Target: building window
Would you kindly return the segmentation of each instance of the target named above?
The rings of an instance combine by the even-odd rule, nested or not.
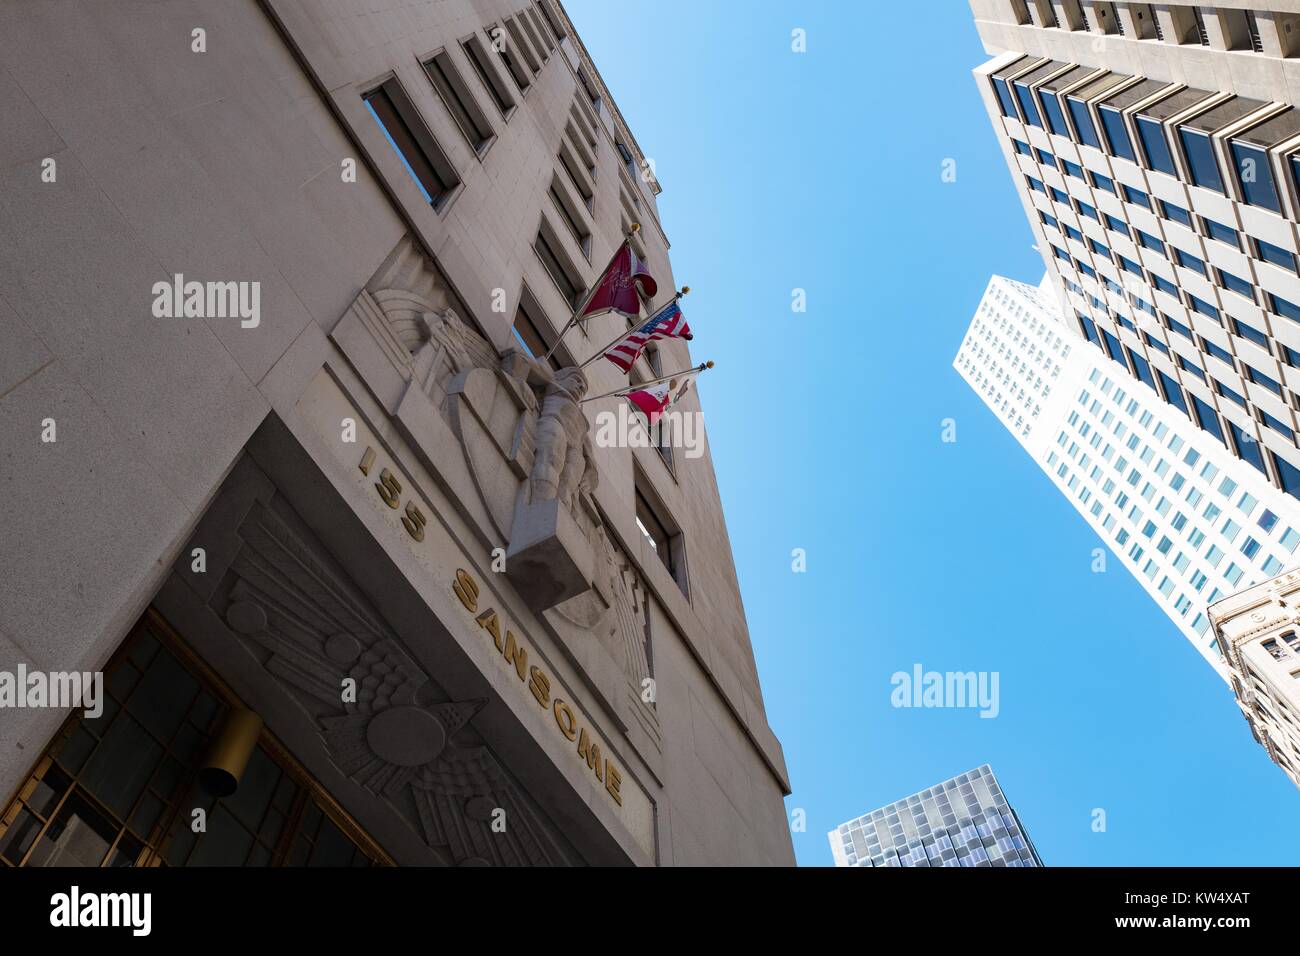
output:
[[[1165,250],[1163,242],[1154,236],[1141,230],[1135,230],[1138,244],[1144,248],[1164,254]]]
[[[541,64],[533,50],[525,38],[518,21],[513,18],[504,19],[504,25],[508,33],[514,49],[521,53],[533,75],[540,72]]]
[[[1186,209],[1166,201],[1161,200],[1160,205],[1161,211],[1166,218],[1179,223],[1190,228],[1192,227],[1192,221],[1189,213]]]
[[[1005,80],[999,77],[993,77],[993,82],[1000,109],[1003,116],[1019,120],[1019,116],[1007,84]]]
[[[1244,199],[1247,204],[1261,207],[1281,213],[1280,203],[1267,153],[1261,149],[1236,141],[1231,141],[1230,147],[1233,158],[1237,180]]]
[[[1217,322],[1220,322],[1220,314],[1217,308],[1213,306],[1196,296],[1189,294],[1187,296],[1189,305],[1193,311],[1213,319]]]
[[[628,172],[634,177],[636,176],[636,166],[634,157],[628,146],[620,140],[616,140],[615,144],[616,148],[619,153]]]
[[[1026,120],[1031,125],[1043,128],[1043,124],[1040,118],[1038,110],[1033,98],[1032,92],[1026,84],[1017,82],[1013,84],[1017,99],[1020,105]]]
[[[1197,273],[1202,276],[1206,276],[1206,269],[1203,261],[1178,249],[1174,249],[1174,254],[1176,263],[1181,266]]]
[[[663,509],[653,504],[644,482],[638,472],[636,476],[636,523],[645,540],[684,593],[688,593],[685,571],[683,535],[666,515]]]
[[[1256,255],[1258,259],[1276,265],[1293,273],[1297,271],[1295,254],[1288,250],[1264,241],[1256,239],[1254,243],[1256,247]]]
[[[1268,339],[1266,335],[1253,327],[1234,319],[1232,322],[1234,332],[1241,337],[1265,349],[1268,349]]]
[[[456,70],[448,53],[444,50],[422,64],[432,84],[476,154],[482,155],[494,137],[492,127],[472,94]]]
[[[540,319],[541,311],[525,288],[518,306],[512,328],[515,340],[530,357],[539,360],[548,353],[553,337],[542,330],[551,328],[545,319]],[[559,354],[552,354],[547,361],[551,368],[557,370],[562,366]]]
[[[484,28],[498,57],[522,94],[526,94],[531,82],[529,73],[522,62],[511,54],[513,38],[508,36],[504,27],[500,25],[493,25]]]
[[[475,72],[484,86],[488,91],[501,114],[505,117],[512,112],[516,104],[513,96],[490,62],[485,49],[479,37],[471,36],[463,42],[462,47]]]
[[[1261,421],[1267,426],[1273,430],[1286,437],[1290,442],[1295,442],[1295,433],[1290,426],[1266,412],[1260,409],[1259,414]]]
[[[1049,91],[1040,89],[1038,94],[1049,129],[1053,133],[1065,137],[1069,137],[1069,130],[1067,126],[1056,95]]]
[[[1191,397],[1195,411],[1197,422],[1200,427],[1218,439],[1221,443],[1225,443],[1224,437],[1217,414],[1208,404],[1193,394]]]
[[[556,176],[552,181],[549,191],[554,206],[567,227],[570,234],[585,258],[590,259],[592,237],[584,216],[578,210],[577,204],[573,202],[560,179]]]
[[[524,11],[530,19],[536,33],[546,45],[547,50],[554,51],[555,47],[555,36],[544,19],[544,12],[539,14],[540,5]]]
[[[1235,229],[1212,220],[1203,217],[1202,221],[1206,235],[1210,238],[1229,245],[1236,249],[1240,249],[1239,234]]]
[[[457,174],[395,79],[391,79],[364,96],[365,105],[427,202],[436,209],[441,208],[460,182]]]
[[[1106,138],[1110,153],[1114,156],[1135,162],[1136,160],[1131,141],[1121,113],[1112,107],[1100,106],[1098,111]]]
[[[573,186],[577,190],[589,212],[594,210],[594,191],[590,182],[579,170],[585,167],[576,157],[574,151],[569,142],[565,139],[561,144],[558,156],[560,162]],[[591,175],[591,171],[587,169],[587,176]]]
[[[1268,299],[1272,309],[1275,313],[1294,322],[1300,323],[1300,307],[1278,296],[1272,294],[1268,294]]]
[[[1262,373],[1250,366],[1245,366],[1246,375],[1249,380],[1266,388],[1281,397],[1282,393],[1281,384],[1272,378]]]
[[[517,16],[518,23],[531,41],[544,64],[549,58],[548,50],[552,47],[549,37],[536,19],[536,15],[534,11],[526,9],[519,12]]]
[[[1180,130],[1180,136],[1189,167],[1192,181],[1194,185],[1213,190],[1220,193],[1225,191],[1211,142],[1207,135],[1183,126]]]
[[[1248,282],[1219,268],[1218,272],[1219,285],[1223,288],[1242,296],[1254,302],[1254,287]]]
[[[1250,464],[1262,473],[1266,474],[1266,470],[1258,441],[1253,434],[1249,434],[1233,422],[1228,421],[1229,428],[1232,435],[1238,457]]]
[[[210,795],[198,784],[198,771],[209,746],[234,702],[225,690],[215,685],[155,613],[149,612],[105,667],[103,714],[90,719],[79,709],[63,725],[0,819],[0,857],[10,866],[372,866],[392,862],[329,798],[267,732],[263,731],[235,793],[222,799]],[[206,812],[206,832],[194,833],[190,825],[195,808]]]
[[[585,291],[585,286],[577,271],[559,251],[557,239],[547,220],[544,217],[533,247],[569,308],[576,310]]]
[[[561,24],[559,19],[546,0],[536,0],[537,7],[541,12],[547,24],[558,39],[563,40],[567,35]]]
[[[1096,129],[1086,104],[1082,101],[1068,96],[1066,102],[1077,133],[1079,142],[1097,149],[1101,148]]]
[[[1139,136],[1150,168],[1172,176],[1177,176],[1177,174],[1162,124],[1157,120],[1138,115],[1135,120]]]

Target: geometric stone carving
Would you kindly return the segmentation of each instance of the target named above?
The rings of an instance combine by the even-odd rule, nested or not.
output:
[[[237,530],[243,544],[230,566],[229,584],[212,596],[213,607],[313,721],[334,766],[367,790],[387,800],[429,845],[443,848],[457,864],[565,864],[571,861],[564,842],[470,725],[486,700],[453,700],[417,663],[398,638],[282,520],[259,501],[248,512]],[[504,808],[508,823],[504,831],[494,830],[491,811]]]

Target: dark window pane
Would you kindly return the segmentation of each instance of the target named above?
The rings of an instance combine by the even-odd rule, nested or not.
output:
[[[1068,137],[1069,133],[1058,101],[1055,95],[1050,92],[1039,90],[1039,98],[1043,108],[1043,113],[1046,118],[1049,129],[1055,134]]]
[[[1159,122],[1138,115],[1136,124],[1150,167],[1155,170],[1174,176],[1176,172],[1163,127]]]
[[[1237,178],[1247,204],[1263,207],[1276,212],[1280,212],[1280,206],[1271,168],[1267,155],[1263,150],[1233,141],[1231,147]]]
[[[1025,115],[1026,121],[1032,125],[1042,128],[1043,124],[1039,116],[1038,110],[1034,102],[1029,88],[1023,84],[1017,82],[1014,86],[1017,98]]]
[[[996,77],[993,80],[998,101],[1003,115],[1018,120],[1019,116],[1006,83],[1002,78]]]
[[[1120,113],[1112,108],[1102,106],[1098,109],[1111,154],[1131,161],[1135,160],[1132,144]]]
[[[1221,192],[1225,191],[1209,138],[1203,134],[1187,129],[1180,129],[1180,135],[1191,172],[1192,180],[1195,185]]]
[[[1095,148],[1100,148],[1100,144],[1095,127],[1085,104],[1075,99],[1067,99],[1069,109],[1081,142]]]

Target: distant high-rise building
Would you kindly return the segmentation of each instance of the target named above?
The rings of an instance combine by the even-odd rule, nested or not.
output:
[[[1045,279],[1038,288],[995,276],[989,284],[953,365],[1194,647],[1227,680],[1228,673],[1210,630],[1206,606],[1225,595],[1278,573],[1300,545],[1300,506],[1159,397],[1147,384],[1128,375],[1127,369],[1086,344],[1066,323]]]
[[[1231,684],[1254,737],[1295,784],[1300,787],[1300,571],[1292,571],[1218,601],[1208,612],[1231,672]]]
[[[1046,266],[1068,302],[1067,320],[1097,347],[1272,484],[1300,498],[1300,456],[1296,436],[1300,381],[1300,274],[1297,270],[1300,150],[1300,117],[1291,83],[1300,52],[1300,12],[1294,2],[1259,0],[1240,10],[1237,4],[1119,3],[1066,0],[970,0],[978,31],[992,59],[974,72]]]
[[[836,866],[1043,866],[1042,861],[1014,811],[1008,803],[989,765],[985,765],[847,822],[827,834]]]

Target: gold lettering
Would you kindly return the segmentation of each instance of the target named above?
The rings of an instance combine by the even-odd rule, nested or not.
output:
[[[495,645],[507,663],[513,666],[521,681],[526,681],[529,691],[541,706],[546,707],[550,703],[559,731],[570,741],[577,741],[577,753],[586,762],[598,781],[603,781],[608,794],[619,807],[623,805],[621,791],[622,775],[611,759],[603,756],[599,745],[585,727],[580,728],[573,708],[560,697],[551,698],[551,678],[536,665],[528,666],[528,651],[508,628],[503,631],[502,622],[494,608],[489,607],[476,615],[475,622],[493,636]],[[457,569],[452,589],[465,608],[472,613],[477,611],[480,588],[472,575],[464,569]]]
[[[593,769],[598,780],[602,778],[601,756],[599,747],[589,736],[586,729],[582,728],[579,739],[577,749],[579,755],[585,758],[589,769]]]
[[[549,702],[549,678],[535,665],[530,668],[530,675],[529,688],[541,706],[545,707]]]
[[[479,592],[479,587],[469,573],[462,569],[457,569],[455,582],[453,584],[453,590],[467,610],[474,613],[477,609],[477,599]]]
[[[368,446],[365,451],[362,459],[359,465],[360,470],[362,474],[368,476],[371,468],[376,458],[376,454],[373,448]]]
[[[527,650],[516,643],[516,639],[512,632],[507,630],[503,655],[508,663],[513,663],[519,678],[521,681],[526,679],[527,657]]]
[[[499,651],[503,649],[503,644],[498,616],[493,608],[489,608],[477,616],[476,620],[480,627],[485,629],[493,636],[495,645]]]
[[[385,467],[380,473],[380,482],[375,483],[375,488],[389,507],[395,510],[399,507],[400,497],[402,486],[395,476]]]
[[[558,726],[567,739],[574,740],[576,736],[576,719],[571,709],[562,699],[556,698],[553,707],[553,712]]]
[[[401,522],[410,536],[418,542],[423,541],[425,536],[424,528],[427,523],[427,519],[413,501],[408,501],[405,510],[405,516],[401,517]]]
[[[621,774],[608,758],[605,765],[606,770],[605,777],[606,790],[618,805],[622,807],[622,799],[619,789],[621,782]]]

